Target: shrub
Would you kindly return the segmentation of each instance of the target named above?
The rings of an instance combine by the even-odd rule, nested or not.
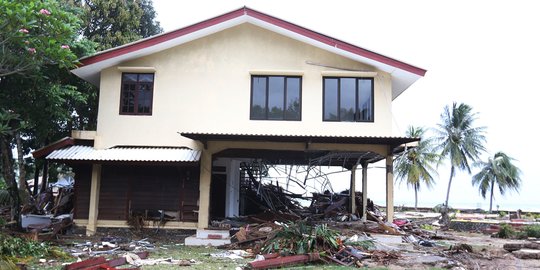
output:
[[[529,225],[524,228],[524,232],[527,237],[529,237],[540,238],[540,225]]]
[[[503,218],[504,217],[507,215],[507,212],[503,211],[501,211],[497,214],[499,214],[499,217]]]
[[[0,254],[3,256],[19,258],[28,257],[43,257],[48,255],[50,249],[49,245],[45,243],[41,243],[21,238],[12,237],[4,234],[0,234]]]
[[[515,230],[509,225],[507,224],[502,224],[496,236],[500,238],[510,238],[515,236],[516,234]]]

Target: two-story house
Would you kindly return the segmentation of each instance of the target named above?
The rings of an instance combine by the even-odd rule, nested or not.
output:
[[[274,164],[306,164],[311,160],[331,154],[348,153],[349,161],[328,159],[329,164],[343,166],[355,172],[357,166],[362,166],[362,190],[367,191],[366,170],[368,164],[386,159],[386,178],[380,181],[387,186],[387,213],[390,221],[393,216],[393,186],[392,157],[404,143],[415,142],[417,138],[395,137],[392,133],[392,101],[425,74],[425,70],[243,6],[237,10],[179,29],[101,52],[80,60],[81,66],[71,71],[84,80],[99,86],[99,111],[96,131],[74,131],[72,137],[40,150],[39,155],[50,161],[64,162],[72,166],[76,174],[75,222],[86,227],[89,235],[99,227],[127,227],[126,221],[132,212],[138,210],[162,210],[176,217],[176,221],[166,222],[166,228],[202,229],[207,227],[214,212],[221,216],[239,215],[239,193],[240,163],[248,159],[263,159]],[[368,192],[363,192],[366,203]]]

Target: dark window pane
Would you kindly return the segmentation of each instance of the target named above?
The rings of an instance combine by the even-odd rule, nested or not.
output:
[[[340,78],[340,115],[341,121],[353,121],[355,120],[354,116],[356,111],[356,79],[352,78]]]
[[[324,110],[323,114],[324,116],[324,120],[338,120],[338,79],[324,78]]]
[[[287,78],[286,83],[286,94],[285,115],[285,119],[292,120],[300,120],[300,114],[301,116],[300,107],[300,78]]]
[[[137,82],[137,74],[125,73],[123,75],[123,82]]]
[[[268,119],[279,120],[283,119],[284,101],[284,77],[269,77],[268,101]]]
[[[153,82],[154,75],[152,74],[139,74],[139,82]]]
[[[358,82],[358,89],[359,87],[358,96],[358,107],[359,117],[358,121],[373,121],[373,110],[372,103],[373,105],[372,88],[372,80],[368,79],[359,79]]]
[[[252,77],[252,90],[251,115],[251,119],[266,119],[266,77]]]

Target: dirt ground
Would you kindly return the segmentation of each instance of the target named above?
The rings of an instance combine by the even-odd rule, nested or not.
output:
[[[370,269],[504,269],[540,269],[540,260],[528,260],[515,258],[512,254],[503,249],[504,243],[523,242],[528,240],[511,240],[495,238],[483,234],[462,232],[446,231],[445,234],[447,239],[434,241],[436,247],[427,247],[406,243],[398,243],[399,237],[393,237],[390,242],[385,243],[385,235],[381,236],[381,248],[400,254],[399,258],[380,261],[369,259],[362,260],[362,267]],[[120,237],[131,240],[138,240],[145,239],[153,245],[149,257],[154,259],[169,258],[180,260],[192,260],[193,264],[185,269],[243,269],[253,258],[233,259],[213,255],[226,252],[226,250],[209,247],[187,247],[183,245],[183,240],[194,232],[190,231],[172,230],[146,230],[142,232],[136,233],[126,229],[99,230],[95,236],[87,237],[79,231],[74,231],[71,235],[62,236],[57,243],[68,251],[73,251],[76,243],[93,242],[99,242],[105,237]],[[74,261],[75,259],[67,261],[50,261],[28,265],[30,269],[61,269],[63,264]],[[292,267],[284,269],[350,269],[345,267],[320,263]],[[154,266],[143,266],[142,269],[178,269],[179,265],[156,265]],[[472,248],[472,252],[464,251],[459,248],[461,244],[469,244]]]

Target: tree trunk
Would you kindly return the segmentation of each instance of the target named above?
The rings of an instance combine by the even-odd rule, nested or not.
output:
[[[21,221],[21,212],[19,192],[14,172],[13,163],[13,156],[10,145],[9,140],[7,136],[0,136],[0,144],[1,158],[0,162],[2,167],[2,172],[5,182],[8,187],[8,191],[12,199],[12,218],[16,221],[16,225],[18,230],[22,230]]]
[[[24,187],[26,183],[26,174],[23,149],[21,134],[19,130],[15,132],[15,136],[17,151],[17,156],[19,175],[18,184],[20,188]]]
[[[455,170],[455,166],[451,166],[450,178],[449,179],[446,198],[444,205],[441,210],[441,219],[440,223],[446,226],[448,225],[450,221],[448,213],[448,204],[450,191],[451,185]]]
[[[42,178],[42,182],[40,190],[40,193],[42,193],[46,191],[48,176],[48,161],[46,160],[44,160],[43,169]]]
[[[447,191],[445,203],[444,207],[447,211],[448,209],[449,195],[450,193],[451,185],[454,175],[455,171],[455,167],[453,166],[451,166],[450,178],[449,179]]]
[[[489,212],[491,215],[492,211],[492,204],[494,192],[494,185],[495,183],[492,179],[491,184],[491,188],[490,201]]]
[[[415,211],[418,211],[417,207],[418,201],[418,189],[416,185],[414,189],[415,193]]]
[[[34,176],[34,183],[32,191],[32,193],[34,197],[38,194],[39,186],[39,177],[40,167],[39,169],[40,164],[36,161],[34,165],[35,169]]]

